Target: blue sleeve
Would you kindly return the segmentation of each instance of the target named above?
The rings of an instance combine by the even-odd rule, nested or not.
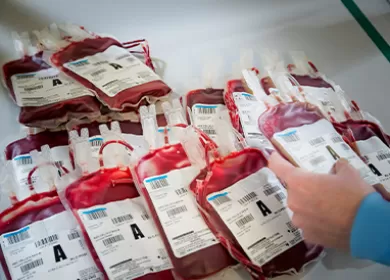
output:
[[[371,260],[380,263],[387,265],[390,265],[390,202],[384,200],[380,194],[375,192],[366,196],[360,205],[353,223],[350,242],[351,252],[354,257]]]

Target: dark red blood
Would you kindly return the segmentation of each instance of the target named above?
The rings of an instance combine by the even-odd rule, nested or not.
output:
[[[87,245],[96,264],[102,272],[104,270],[103,266],[98,256],[78,214],[77,210],[88,208],[93,206],[121,200],[134,198],[140,196],[133,182],[131,174],[128,168],[110,168],[103,171],[98,171],[85,176],[84,176],[67,187],[65,195],[70,207],[78,221],[82,229]],[[136,278],[137,279],[147,280],[156,279],[167,280],[174,279],[170,270],[166,270]],[[105,279],[108,280],[108,277],[105,273]]]
[[[236,239],[215,210],[207,201],[207,196],[212,193],[221,191],[231,186],[241,180],[267,166],[267,161],[264,156],[258,149],[248,148],[241,151],[231,153],[226,157],[217,159],[210,164],[210,169],[205,168],[196,179],[193,180],[190,186],[191,191],[194,192],[198,203],[207,214],[201,213],[209,226],[217,236],[221,236],[237,250],[232,250],[233,256],[241,262],[253,273],[267,277],[274,277],[284,274],[289,274],[285,272],[294,269],[299,272],[303,266],[309,262],[319,257],[322,251],[322,247],[315,245],[309,244],[303,241],[273,259],[261,267],[261,268],[251,263],[249,259]],[[204,180],[208,174],[208,170],[211,170],[211,177],[207,178],[207,182],[199,186],[197,180]],[[228,247],[227,243],[221,240],[222,244]]]
[[[28,126],[38,127],[55,128],[71,119],[75,118],[80,119],[86,117],[93,119],[99,117],[100,113],[99,109],[100,105],[94,96],[82,96],[77,98],[62,101],[55,103],[37,107],[27,106],[29,107],[21,107],[19,118],[19,122]],[[5,79],[5,82],[10,92],[12,99],[15,100],[15,95],[12,84],[11,77],[16,74],[21,74],[35,72],[46,69],[52,68],[42,60],[42,51],[33,56],[26,56],[20,59],[9,62],[3,65],[3,71]]]
[[[390,146],[390,139],[388,135],[382,130],[380,126],[372,122],[364,120],[348,120],[341,123],[335,123],[333,124],[336,130],[342,135],[346,137],[350,142],[350,143],[362,140],[366,140],[376,135],[382,142],[388,146]]]
[[[62,212],[66,210],[65,209],[58,196],[56,191],[47,192],[33,195],[28,198],[17,203],[0,214],[0,235],[17,230],[29,225],[34,222],[40,221]],[[0,257],[1,264],[8,280],[12,280],[3,252],[1,250]]]
[[[321,88],[334,88],[330,84],[320,77],[313,77],[309,75],[301,75],[291,74],[297,81],[301,86],[307,86]]]
[[[139,107],[138,103],[145,97],[147,96],[160,97],[165,96],[172,90],[161,80],[151,82],[123,90],[113,97],[107,95],[87,80],[76,74],[63,66],[63,64],[80,59],[84,57],[93,55],[104,51],[111,46],[117,46],[122,47],[121,43],[111,38],[107,37],[99,38],[101,37],[92,39],[88,38],[82,41],[77,42],[73,42],[60,51],[52,55],[51,61],[66,74],[75,79],[88,88],[95,91],[99,99],[112,110],[123,110],[127,107]]]
[[[205,89],[201,89],[193,90],[187,93],[185,97],[186,106],[190,108],[192,111],[192,106],[199,103],[204,104],[220,104],[224,105],[225,103],[223,94],[224,90],[222,89],[207,88]],[[187,111],[186,114],[188,123],[190,121],[189,116]]]
[[[233,93],[236,92],[248,92],[243,81],[239,79],[235,79],[237,80],[228,80],[224,96],[225,103],[229,111],[230,118],[233,126],[235,129],[241,133],[243,133],[242,127],[241,125],[237,107],[234,100]]]
[[[321,112],[317,107],[309,103],[295,102],[290,103],[282,103],[275,106],[271,107],[260,116],[258,121],[260,129],[268,139],[271,139],[275,133],[283,131],[288,128],[295,127],[299,127],[305,125],[314,123],[317,121],[325,118]]]
[[[5,154],[6,160],[10,160],[19,155],[27,154],[36,149],[36,150],[40,151],[42,145],[49,145],[50,148],[62,146],[68,146],[68,135],[67,131],[61,131],[53,132],[49,131],[45,131],[35,134],[29,135],[24,138],[15,141],[9,144],[5,149]]]
[[[234,265],[235,261],[231,258],[224,248],[219,244],[214,245],[181,258],[176,258],[170,246],[150,197],[146,189],[142,183],[148,177],[164,174],[173,170],[187,167],[191,165],[181,144],[176,144],[160,148],[153,151],[141,158],[135,168],[135,172],[141,185],[142,191],[152,215],[167,249],[173,264],[175,272],[184,279],[195,279],[202,278],[215,273],[230,265]]]
[[[261,85],[268,96],[271,92],[270,91],[271,88],[276,88],[276,87],[273,82],[271,78],[267,76],[267,77],[262,78],[261,81]]]

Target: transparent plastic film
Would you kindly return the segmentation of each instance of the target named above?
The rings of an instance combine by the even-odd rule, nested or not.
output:
[[[173,126],[177,124],[187,124],[187,119],[186,121],[185,116],[183,108],[180,103],[179,99],[174,99],[171,104],[168,102],[164,102],[162,105],[163,110],[164,114],[169,126]]]
[[[294,65],[294,67],[293,71],[295,74],[302,75],[315,75],[315,73],[309,64],[309,61],[306,55],[303,51],[290,51],[289,53],[291,58]]]
[[[199,170],[205,167],[206,163],[205,158],[205,148],[203,147],[199,138],[199,134],[196,132],[192,126],[189,126],[184,129],[181,130],[180,137],[180,142],[184,149],[186,153],[188,158],[192,165],[196,166]]]
[[[148,143],[150,148],[154,149],[159,147],[158,138],[158,127],[156,117],[156,110],[155,105],[152,105],[148,106],[141,106],[140,108],[141,126],[142,124],[143,134],[145,139]]]
[[[211,56],[205,57],[203,60],[203,67],[201,77],[202,88],[217,88],[221,87],[218,84],[223,62],[223,60],[221,56],[217,55],[213,55]]]
[[[89,133],[87,128],[83,128],[80,132],[80,136],[76,130],[69,131],[69,138],[71,149],[73,153],[73,159],[75,163],[81,170],[82,174],[88,174],[98,170],[98,162],[97,158],[93,158],[92,153],[92,145],[89,139]]]
[[[119,144],[111,144],[110,146],[106,147],[105,152],[102,156],[105,166],[116,166],[121,167],[126,166],[130,164],[129,157],[129,152],[124,145],[117,143]],[[116,141],[120,141],[125,142],[122,136],[121,130],[118,122],[111,122],[111,129],[108,128],[107,125],[103,124],[99,126],[100,131],[103,138],[104,143],[111,141],[111,142]],[[101,147],[99,153],[103,150]]]

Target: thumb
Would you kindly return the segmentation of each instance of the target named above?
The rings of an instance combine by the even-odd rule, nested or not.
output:
[[[344,158],[341,158],[334,164],[330,172],[332,174],[337,174],[335,175],[342,174],[340,175],[349,174],[351,175],[351,171],[353,174],[355,170],[356,173],[358,171],[350,165],[348,161]]]
[[[288,176],[296,170],[296,169],[298,169],[285,159],[277,152],[273,152],[270,157],[268,161],[268,165],[271,170],[283,181],[287,181]]]

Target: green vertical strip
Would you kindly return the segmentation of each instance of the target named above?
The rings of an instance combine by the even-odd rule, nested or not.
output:
[[[358,23],[371,39],[373,42],[383,54],[390,63],[390,46],[373,25],[360,9],[353,0],[341,0],[341,1]]]

